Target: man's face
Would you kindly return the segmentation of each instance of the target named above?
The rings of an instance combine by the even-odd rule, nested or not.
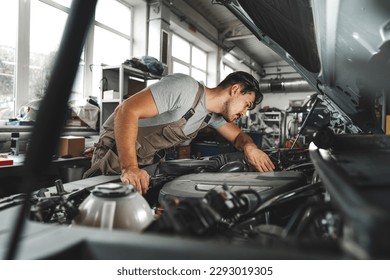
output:
[[[233,85],[232,90],[233,92],[230,98],[225,104],[222,114],[226,121],[231,122],[232,122],[245,115],[248,109],[253,108],[253,104],[255,100],[255,93],[253,92],[249,92],[245,94],[244,95],[241,91],[241,87],[240,86],[233,88],[234,86]]]

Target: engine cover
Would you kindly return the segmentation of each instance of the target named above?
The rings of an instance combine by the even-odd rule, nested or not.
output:
[[[161,190],[159,196],[159,202],[163,201],[167,201],[173,198],[202,198],[209,190],[222,187],[224,184],[230,191],[235,191],[249,189],[256,190],[259,194],[263,202],[275,196],[306,184],[306,178],[303,173],[295,171],[278,171],[276,172],[269,172],[265,173],[251,172],[221,173],[203,173],[183,175],[165,184]]]

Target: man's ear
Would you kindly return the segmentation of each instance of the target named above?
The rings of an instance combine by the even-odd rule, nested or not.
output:
[[[230,94],[231,96],[235,96],[236,94],[240,93],[240,90],[241,88],[239,84],[233,84],[230,89]]]

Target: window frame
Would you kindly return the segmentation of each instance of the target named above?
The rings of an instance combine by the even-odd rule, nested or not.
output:
[[[17,33],[15,47],[15,61],[13,97],[13,108],[15,117],[17,116],[19,108],[29,102],[29,84],[24,81],[29,80],[30,54],[30,35],[31,13],[31,2],[34,0],[19,0],[17,4]],[[88,33],[84,47],[84,59],[82,99],[92,96],[99,96],[98,89],[94,90],[95,87],[92,83],[93,71],[99,71],[99,68],[93,69],[94,29],[95,25],[108,31],[124,38],[129,41],[129,57],[131,57],[133,50],[134,7],[128,2],[121,0],[114,0],[130,9],[130,17],[129,35],[123,33],[94,19],[90,29]],[[69,14],[71,9],[51,0],[36,0]],[[0,126],[5,126],[6,120],[0,120]]]
[[[208,76],[208,62],[209,56],[208,52],[204,50],[195,44],[184,38],[176,33],[172,33],[171,35],[172,37],[170,41],[172,42],[171,45],[171,54],[172,52],[171,59],[171,65],[170,70],[171,68],[173,72],[173,63],[175,62],[183,65],[189,68],[189,75],[192,76],[193,69],[195,69],[204,73],[207,80],[203,81],[206,85],[207,84]],[[173,51],[172,53],[173,45],[173,38],[174,36],[178,37],[183,40],[187,42],[190,46],[190,55],[189,53],[190,58],[190,62],[186,62],[174,56]],[[206,61],[205,70],[200,68],[193,65],[192,59],[193,49],[194,47],[202,51],[206,54]]]

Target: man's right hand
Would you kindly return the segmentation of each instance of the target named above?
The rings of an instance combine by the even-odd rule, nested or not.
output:
[[[144,194],[147,192],[149,183],[149,176],[146,171],[138,168],[138,164],[136,152],[138,129],[138,120],[145,118],[150,118],[155,116],[159,113],[151,91],[148,87],[124,100],[115,110],[114,129],[115,139],[121,170],[121,181],[126,184],[133,184],[139,193]]]
[[[122,182],[125,184],[132,184],[136,189],[139,193],[144,194],[148,191],[149,182],[150,178],[149,174],[144,170],[137,167],[130,167],[132,168],[123,169],[120,177]]]

